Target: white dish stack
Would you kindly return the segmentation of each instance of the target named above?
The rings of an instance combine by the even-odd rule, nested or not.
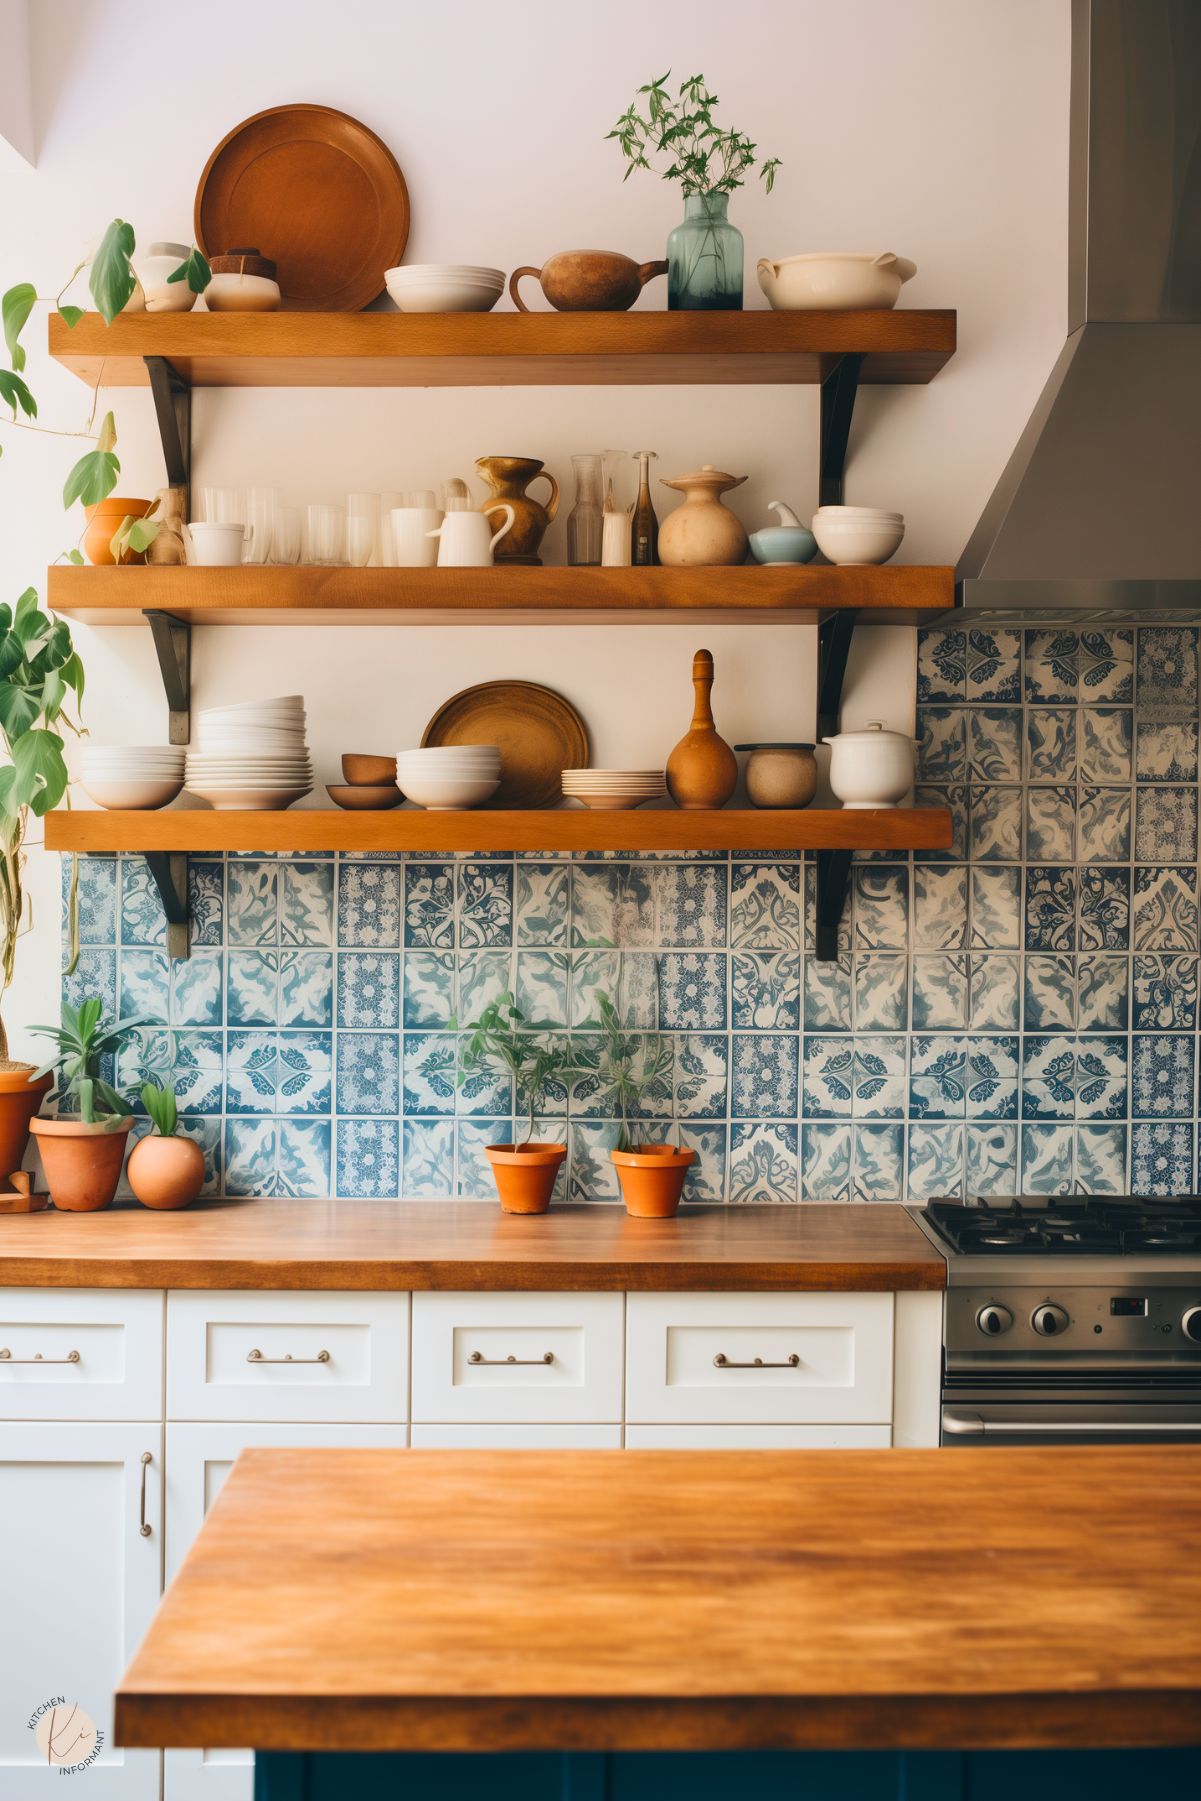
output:
[[[312,765],[306,741],[306,718],[303,696],[286,696],[205,710],[198,716],[196,746],[187,756],[186,788],[218,810],[284,810],[309,792],[313,785]]]
[[[500,752],[498,746],[467,745],[422,748],[397,754],[397,783],[405,797],[415,804],[430,810],[458,810],[476,807],[490,799],[500,785]]]
[[[183,788],[186,752],[183,746],[101,746],[84,741],[80,754],[80,778],[89,797],[99,806],[106,809],[135,810],[157,809],[171,802]]]
[[[665,794],[664,774],[661,770],[627,771],[581,769],[563,771],[561,781],[564,797],[578,800],[591,810],[606,811],[632,810],[651,800],[663,799]]]

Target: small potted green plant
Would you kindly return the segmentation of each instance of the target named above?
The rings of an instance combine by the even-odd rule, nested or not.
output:
[[[467,1029],[459,1054],[460,1081],[482,1069],[505,1069],[513,1079],[518,1099],[524,1099],[526,1127],[518,1143],[486,1145],[485,1153],[492,1168],[502,1209],[509,1213],[534,1214],[547,1212],[559,1170],[568,1155],[566,1143],[533,1141],[534,1124],[540,1101],[552,1083],[568,1086],[574,1074],[574,1059],[567,1039],[539,1038],[508,990],[491,1003]]]
[[[624,180],[637,169],[655,172],[652,154],[666,161],[657,171],[663,179],[681,184],[686,216],[667,238],[668,304],[670,310],[740,310],[743,302],[743,242],[741,233],[728,219],[729,196],[759,162],[759,174],[770,194],[781,159],[758,159],[757,146],[744,132],[720,129],[712,116],[717,103],[702,74],[683,80],[674,99],[667,88],[668,73],[643,86],[607,137],[617,140],[627,164]]]
[[[627,1213],[638,1218],[663,1218],[673,1216],[678,1209],[687,1172],[697,1157],[693,1150],[678,1145],[632,1142],[629,1118],[640,1111],[644,1096],[665,1080],[670,1081],[674,1056],[670,1042],[657,1032],[624,1030],[615,1003],[598,988],[593,994],[603,1030],[602,1071],[615,1096],[620,1116],[619,1142],[609,1155],[616,1169]]]
[[[59,1210],[96,1211],[110,1205],[119,1181],[126,1142],[133,1120],[124,1098],[99,1075],[102,1057],[117,1050],[127,1033],[142,1021],[132,1020],[113,1025],[104,1023],[102,1000],[91,996],[77,1008],[64,1003],[61,1026],[32,1027],[31,1031],[54,1040],[58,1053],[38,1071],[34,1079],[54,1071],[59,1116],[34,1119],[30,1127],[38,1140],[52,1202]],[[61,1110],[67,1099],[76,1102],[78,1113],[64,1114]]]
[[[150,1081],[141,1088],[140,1097],[154,1129],[135,1144],[128,1159],[127,1178],[135,1196],[144,1205],[155,1210],[171,1210],[187,1206],[200,1192],[205,1176],[204,1153],[198,1143],[178,1132],[178,1105],[174,1089]]]

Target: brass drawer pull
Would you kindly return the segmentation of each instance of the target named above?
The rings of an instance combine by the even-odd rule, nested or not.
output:
[[[246,1359],[248,1363],[270,1364],[323,1364],[331,1361],[331,1355],[328,1350],[322,1349],[313,1357],[294,1357],[290,1354],[280,1357],[267,1357],[257,1348],[249,1351]]]
[[[38,1364],[77,1364],[81,1362],[81,1354],[76,1350],[71,1350],[66,1356],[59,1358],[47,1358],[38,1352],[31,1358],[14,1358],[9,1348],[0,1348],[0,1361],[15,1364],[27,1365]]]
[[[774,1362],[757,1357],[749,1361],[741,1362],[729,1360],[722,1352],[714,1356],[714,1366],[720,1369],[782,1369],[799,1367],[801,1360],[799,1355],[794,1353],[785,1360]]]
[[[152,1461],[152,1455],[149,1451],[141,1455],[140,1463],[142,1467],[140,1497],[140,1536],[147,1537],[151,1535],[152,1529],[146,1518],[146,1505],[147,1471]]]
[[[554,1353],[549,1351],[540,1357],[528,1358],[519,1358],[513,1355],[501,1358],[488,1358],[478,1351],[473,1351],[468,1360],[471,1365],[482,1366],[546,1366],[554,1363]]]

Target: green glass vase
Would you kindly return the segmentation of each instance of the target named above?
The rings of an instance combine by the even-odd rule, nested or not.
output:
[[[687,197],[684,220],[671,231],[667,242],[669,310],[741,310],[743,302],[743,240],[741,232],[727,220],[729,194],[715,193]]]

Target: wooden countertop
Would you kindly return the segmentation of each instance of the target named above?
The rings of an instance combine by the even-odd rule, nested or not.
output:
[[[403,1290],[938,1290],[945,1286],[945,1263],[901,1206],[885,1204],[686,1208],[675,1221],[633,1221],[618,1204],[570,1207],[531,1219],[504,1215],[494,1203],[261,1199],[206,1203],[178,1213],[158,1213],[133,1205],[92,1214],[46,1213],[0,1217],[0,1285],[109,1288]]]
[[[116,1694],[116,1741],[124,1746],[253,1746],[266,1750],[424,1750],[1133,1746],[1201,1744],[1201,1448],[1145,1447],[790,1452],[504,1452],[251,1450],[242,1454]]]

